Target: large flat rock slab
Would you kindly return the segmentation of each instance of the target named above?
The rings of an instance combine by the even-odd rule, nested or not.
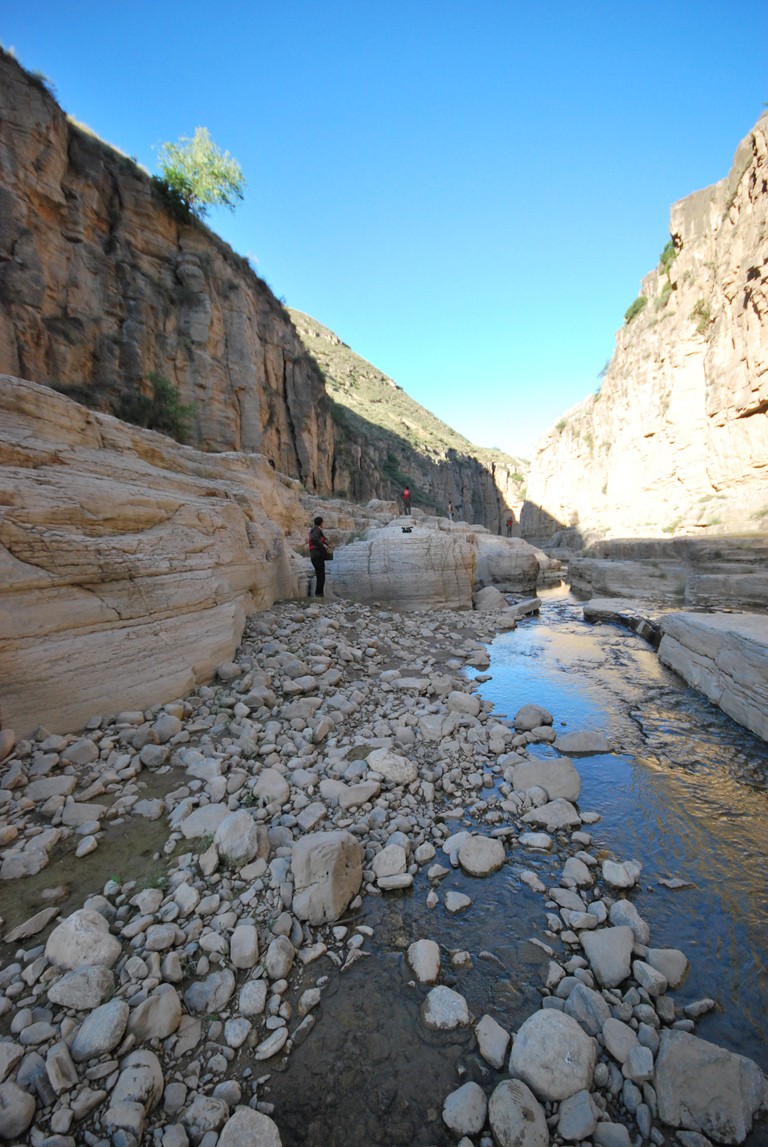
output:
[[[768,741],[768,616],[754,613],[725,613],[705,614],[681,612],[666,616],[662,623],[663,635],[659,650],[660,660],[681,675],[688,684],[700,691],[732,718]]]

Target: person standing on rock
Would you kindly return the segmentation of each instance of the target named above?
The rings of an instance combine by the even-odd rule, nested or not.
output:
[[[411,493],[409,487],[405,486],[401,496],[405,515],[410,516],[411,514]]]
[[[506,523],[506,535],[508,538],[512,536],[512,530],[515,524],[514,514],[511,511]]]
[[[452,501],[449,501],[448,506],[448,514],[449,520],[453,521],[454,517],[454,507]]]
[[[323,532],[323,520],[322,516],[316,516],[313,521],[313,525],[309,532],[309,555],[316,574],[315,596],[324,596],[325,574],[325,561],[332,557],[327,539]]]

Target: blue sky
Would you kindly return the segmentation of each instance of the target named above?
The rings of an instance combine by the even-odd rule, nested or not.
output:
[[[135,0],[129,5],[107,0],[7,0],[0,15],[0,41],[29,69],[47,74],[65,111],[155,172],[158,146],[203,127],[240,162],[247,182],[246,198],[235,214],[212,212],[208,222],[241,254],[250,256],[277,295],[326,324],[429,409],[476,443],[531,457],[537,439],[571,406],[592,392],[641,277],[655,266],[667,240],[670,203],[727,175],[735,151],[768,102],[768,4],[738,7],[730,0],[647,0],[639,5],[615,0],[474,0],[377,0],[219,1]]]

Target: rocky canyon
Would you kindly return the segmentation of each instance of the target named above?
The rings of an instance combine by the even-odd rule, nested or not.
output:
[[[598,391],[567,412],[539,444],[532,465],[522,524],[525,535],[541,542],[572,526],[575,544],[606,537],[662,537],[683,534],[705,536],[764,531],[768,516],[768,120],[765,114],[738,147],[730,173],[719,182],[672,205],[670,223],[671,240],[658,266],[642,280],[640,293],[617,336],[615,352]]]

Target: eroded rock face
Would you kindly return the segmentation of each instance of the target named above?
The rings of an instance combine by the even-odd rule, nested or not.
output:
[[[146,707],[159,699],[177,698],[213,675],[217,664],[231,659],[248,613],[297,592],[279,522],[290,530],[303,520],[298,484],[277,475],[260,456],[206,454],[92,411],[43,386],[0,375],[0,602],[7,620],[0,645],[0,691],[3,722],[22,736],[40,723],[42,713],[51,732],[81,728],[94,713]]]
[[[669,615],[662,620],[663,635],[659,651],[659,658],[683,677],[690,685],[699,690],[731,717],[768,741],[768,616],[747,613],[703,614],[685,612]]]
[[[452,523],[446,519],[421,518],[395,520],[382,528],[368,530],[365,538],[336,551],[333,566],[329,568],[334,593],[341,597],[365,603],[377,602],[392,603],[405,610],[473,608],[473,589],[497,582],[506,590],[527,593],[534,591],[539,570],[539,561],[533,548],[519,538],[497,538],[484,528]]]
[[[330,408],[320,371],[308,357],[284,308],[239,255],[198,221],[179,223],[168,210],[147,173],[126,157],[68,121],[52,97],[4,51],[0,55],[0,146],[3,156],[3,187],[0,193],[0,370],[59,387],[91,405],[113,410],[127,397],[146,387],[150,371],[157,371],[179,387],[182,400],[197,407],[191,440],[213,450],[256,451],[315,491],[330,492],[333,442]]]
[[[471,608],[476,561],[475,549],[460,532],[446,532],[415,524],[411,533],[403,533],[401,525],[394,523],[388,527],[376,531],[366,540],[355,542],[337,551],[331,571],[334,591],[337,595],[364,603],[397,601],[399,609]]]
[[[599,393],[572,409],[540,443],[533,461],[521,523],[523,536],[542,541],[573,525],[585,536],[647,537],[667,532],[705,531],[716,534],[759,529],[766,509],[765,481],[768,452],[768,265],[764,259],[768,232],[768,196],[764,193],[768,166],[768,116],[764,115],[739,147],[729,177],[673,205],[670,226],[677,254],[666,270],[661,264],[641,282],[644,309],[618,332],[615,353]]]

